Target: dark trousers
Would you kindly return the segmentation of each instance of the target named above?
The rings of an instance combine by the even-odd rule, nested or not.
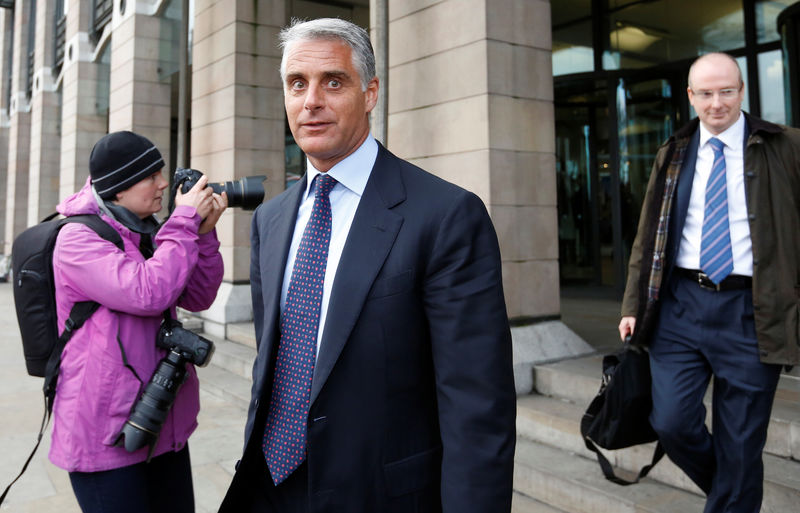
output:
[[[234,482],[228,492],[219,510],[220,513],[309,513],[308,463],[305,462],[276,487],[272,481],[261,446],[253,439],[247,449],[238,468]]]
[[[141,463],[112,470],[96,472],[70,472],[69,476],[73,489],[83,513],[195,513],[194,500],[189,451],[187,446],[178,452],[169,452],[154,458],[148,463]]]
[[[653,399],[651,421],[667,454],[707,495],[705,513],[759,513],[763,494],[763,469],[762,454],[781,366],[760,363],[755,333],[751,290],[709,291],[687,278],[673,275],[663,289],[659,321],[650,347]],[[713,376],[712,414],[712,435],[705,425],[706,411],[702,399]]]

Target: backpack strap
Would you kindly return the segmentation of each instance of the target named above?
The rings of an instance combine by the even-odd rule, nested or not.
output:
[[[124,244],[121,236],[118,231],[106,222],[97,214],[81,214],[67,217],[60,221],[62,225],[74,222],[82,224],[89,227],[97,233],[102,238],[115,244],[119,249],[124,251]]]
[[[48,414],[52,412],[53,405],[58,377],[60,369],[61,356],[66,344],[72,336],[99,307],[99,303],[93,301],[77,302],[73,307],[68,318],[65,323],[65,328],[59,337],[51,353],[47,363],[43,388],[45,399],[45,404]]]
[[[74,304],[65,323],[65,329],[60,335],[47,363],[43,388],[48,416],[52,410],[60,366],[62,352],[66,344],[72,336],[101,305],[93,301],[85,301]],[[67,217],[61,221],[61,226],[73,222],[82,224],[89,227],[104,239],[115,244],[119,249],[124,251],[124,243],[119,233],[110,225],[101,219],[99,215],[88,214]]]

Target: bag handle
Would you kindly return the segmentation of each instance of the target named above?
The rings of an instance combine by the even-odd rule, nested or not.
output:
[[[651,462],[640,470],[635,480],[631,481],[623,479],[614,473],[612,466],[608,460],[597,447],[588,437],[584,437],[584,442],[587,448],[596,454],[598,462],[606,479],[619,485],[626,486],[638,483],[641,479],[645,477],[649,472],[660,460],[665,454],[662,444],[658,442],[655,448]]]

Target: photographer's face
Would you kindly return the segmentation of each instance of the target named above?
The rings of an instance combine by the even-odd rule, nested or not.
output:
[[[129,188],[117,193],[114,202],[115,203],[128,209],[142,219],[161,211],[164,190],[168,187],[169,183],[163,176],[161,170],[159,171],[138,182]]]
[[[344,43],[333,40],[307,40],[296,42],[286,49],[284,92],[285,107],[290,128],[297,143],[318,170],[325,172],[356,150],[366,138],[369,132],[368,114],[376,104],[378,88],[377,78],[373,78],[368,84],[366,90],[362,90],[360,77],[353,63],[352,50]]]

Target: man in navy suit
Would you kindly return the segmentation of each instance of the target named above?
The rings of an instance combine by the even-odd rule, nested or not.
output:
[[[699,117],[677,132],[659,149],[651,175],[636,239],[633,245],[619,331],[623,339],[632,334],[632,344],[649,345],[652,376],[653,409],[649,419],[669,457],[707,494],[705,513],[759,513],[763,492],[762,454],[781,366],[798,364],[798,284],[800,280],[800,159],[800,131],[754,118],[740,110],[745,93],[741,73],[735,60],[726,54],[714,53],[700,57],[689,69],[688,98]],[[706,410],[702,399],[713,376],[712,431],[706,428]]]
[[[287,116],[294,138],[307,156],[308,172],[296,185],[257,209],[252,226],[251,282],[258,351],[253,373],[252,397],[245,433],[245,451],[220,511],[367,513],[414,512],[502,513],[510,511],[515,430],[515,403],[510,334],[502,287],[500,257],[496,234],[481,199],[394,156],[370,136],[368,115],[376,103],[379,87],[371,45],[365,30],[343,20],[323,19],[293,24],[281,32],[283,55],[281,70]]]

